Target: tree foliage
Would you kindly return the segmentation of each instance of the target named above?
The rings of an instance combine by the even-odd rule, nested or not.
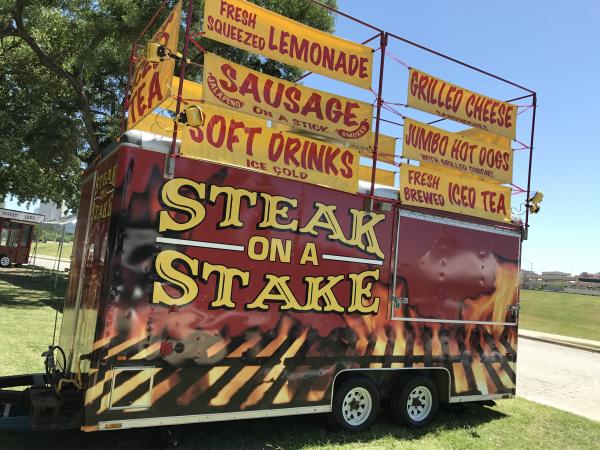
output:
[[[119,134],[122,106],[125,94],[131,45],[160,4],[161,0],[0,0],[0,99],[3,103],[0,115],[0,198],[8,194],[23,202],[39,199],[60,202],[65,199],[69,207],[76,208],[78,200],[78,179],[89,159]],[[257,4],[321,30],[333,31],[334,19],[326,10],[308,0],[253,0]],[[257,70],[287,79],[296,79],[300,74],[300,70],[206,39],[200,39],[203,47],[226,58]],[[198,0],[195,4],[194,22],[197,32],[201,27],[203,2]],[[157,27],[175,2],[171,0],[157,21]],[[201,56],[195,48],[190,56],[201,63]],[[335,0],[326,0],[328,4],[335,6]],[[151,28],[145,38],[153,33]]]

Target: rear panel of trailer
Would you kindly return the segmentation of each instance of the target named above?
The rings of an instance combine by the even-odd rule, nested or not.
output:
[[[397,225],[395,258],[391,317],[396,335],[404,335],[406,348],[400,350],[405,356],[404,365],[444,366],[450,374],[450,402],[457,402],[504,398],[515,395],[517,342],[517,322],[521,235],[515,227],[488,224],[414,210],[399,209],[397,213],[400,219]]]

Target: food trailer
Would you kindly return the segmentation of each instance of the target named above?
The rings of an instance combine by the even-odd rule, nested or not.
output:
[[[33,430],[76,428],[91,431],[321,413],[331,425],[349,431],[365,430],[376,418],[385,399],[396,422],[422,428],[432,420],[440,403],[490,402],[515,396],[521,245],[527,234],[529,208],[534,206],[528,187],[524,222],[511,208],[513,151],[517,111],[516,105],[480,95],[409,67],[407,106],[471,126],[458,133],[404,117],[402,154],[380,154],[381,79],[375,106],[271,77],[206,53],[202,86],[185,80],[186,50],[193,39],[188,31],[183,56],[175,56],[180,2],[151,40],[145,56],[135,59],[126,129],[117,143],[105,150],[83,174],[74,246],[59,343],[45,352],[45,373],[0,378],[0,387],[30,386],[19,393],[0,390],[0,402],[27,409]],[[371,84],[372,50],[303,26],[246,1],[205,1],[205,36],[290,63],[295,54],[299,66],[364,87]],[[150,113],[154,107],[172,108],[155,95],[165,73],[163,63],[181,61],[180,78],[167,77],[175,118]],[[377,159],[401,158],[399,182],[384,183]],[[375,28],[383,48],[397,36]],[[368,177],[359,177],[361,158],[369,158]],[[312,120],[309,134],[297,129]],[[273,127],[277,120],[297,126]]]
[[[0,208],[0,267],[5,268],[12,266],[10,264],[20,265],[28,262],[32,242],[34,233],[33,230],[34,226],[44,221],[44,216],[39,214],[32,213]]]

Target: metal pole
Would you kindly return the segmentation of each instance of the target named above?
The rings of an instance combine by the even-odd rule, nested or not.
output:
[[[381,55],[380,60],[379,79],[377,97],[377,105],[376,114],[375,131],[372,160],[371,186],[370,191],[370,196],[374,197],[374,186],[376,178],[376,168],[378,149],[381,112],[383,100],[382,99],[383,83],[384,71],[385,57],[388,33],[381,32],[380,39],[380,47]]]
[[[61,242],[60,240],[59,247],[59,251],[57,267],[55,274],[54,287],[55,290],[57,287],[58,274],[60,270],[60,266],[64,242],[65,228],[65,224],[63,224],[62,229]]]
[[[528,222],[529,216],[529,203],[530,195],[532,166],[534,143],[534,136],[536,116],[537,104],[537,96],[535,92],[533,94],[533,106],[532,121],[529,150],[529,158],[528,175],[527,188],[526,211],[525,229],[527,233],[527,231],[529,226]]]
[[[171,177],[174,172],[174,159],[178,154],[176,144],[178,129],[177,120],[180,113],[182,99],[183,87],[185,77],[189,47],[190,35],[193,11],[193,0],[189,0],[186,22],[185,39],[180,65],[179,82],[176,104],[174,127],[170,151],[166,161],[165,174],[167,177]]]
[[[464,62],[457,59],[436,51],[429,48],[406,39],[392,33],[387,33],[388,35],[401,41],[405,43],[416,47],[451,61],[498,80],[508,84],[526,91],[532,94],[536,93],[535,92],[525,87],[493,74],[470,64]]]
[[[34,276],[35,268],[36,256],[37,252],[38,238],[34,228],[33,232],[34,232],[35,239],[35,243],[33,255],[32,270],[31,275],[32,279]]]

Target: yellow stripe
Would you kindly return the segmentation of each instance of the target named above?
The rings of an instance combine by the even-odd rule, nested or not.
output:
[[[179,374],[180,369],[177,369],[177,371],[161,382],[154,387],[152,393],[152,405],[167,393],[180,381]]]
[[[109,358],[118,354],[122,351],[136,344],[142,340],[147,336],[140,332],[140,336],[131,338],[124,342],[114,347],[110,348],[108,352],[106,357]]]
[[[303,332],[288,349],[281,358],[281,363],[273,367],[265,377],[264,382],[257,386],[241,406],[241,409],[257,404],[263,398],[265,394],[272,386],[274,382],[278,379],[285,367],[284,361],[288,358],[293,357],[298,351],[305,341],[308,333],[308,327]]]
[[[86,390],[84,405],[87,406],[94,402],[98,398],[102,395],[104,388],[105,382],[112,380],[112,370],[109,370],[104,373],[104,378],[93,386]]]
[[[156,342],[150,345],[149,346],[149,347],[142,350],[130,358],[131,360],[144,359],[146,358],[153,353],[161,351],[160,350],[161,342]]]
[[[221,390],[210,402],[210,406],[223,406],[228,404],[232,396],[247,383],[250,379],[260,368],[259,366],[246,366],[240,370],[236,376],[225,386]]]
[[[185,406],[192,402],[194,398],[198,396],[203,391],[213,384],[230,369],[230,367],[218,366],[210,369],[206,374],[193,384],[182,394],[181,394],[177,400],[177,404]]]

